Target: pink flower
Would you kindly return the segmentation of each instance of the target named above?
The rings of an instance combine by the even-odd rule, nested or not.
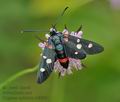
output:
[[[63,76],[67,74],[72,74],[72,69],[81,70],[82,69],[82,65],[80,60],[79,59],[69,58],[69,64],[68,69],[63,68],[60,64],[58,60],[55,62],[54,67],[54,71],[57,72],[61,73],[61,76]]]
[[[45,48],[45,44],[40,42],[38,45],[40,48]]]
[[[75,32],[71,32],[70,35],[80,38],[82,38],[82,36],[83,32],[81,31],[77,32],[79,33]]]
[[[111,3],[112,8],[116,9],[120,9],[120,0],[112,0],[108,1]]]

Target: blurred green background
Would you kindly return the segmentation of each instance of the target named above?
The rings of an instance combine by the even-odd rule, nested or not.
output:
[[[114,3],[120,0],[58,0],[9,0],[0,0],[0,87],[0,102],[120,102],[120,3]],[[57,26],[58,30],[63,30],[64,24],[68,24],[67,25],[70,31],[75,31],[82,23],[83,25],[84,38],[95,41],[99,43],[104,46],[105,50],[103,53],[93,56],[89,56],[82,62],[88,67],[80,71],[74,71],[73,74],[59,79],[56,73],[53,72],[49,79],[44,83],[40,85],[36,83],[36,76],[37,70],[29,72],[10,82],[11,83],[4,84],[4,82],[21,71],[26,70],[35,66],[39,63],[41,50],[38,46],[39,41],[33,35],[38,33],[27,33],[21,34],[19,30],[26,29],[44,29],[48,30],[55,21],[58,16],[61,12],[68,5],[70,8],[66,13]],[[45,39],[44,33],[40,33],[41,38]]]

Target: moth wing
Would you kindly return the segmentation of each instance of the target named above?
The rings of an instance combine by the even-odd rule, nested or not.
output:
[[[91,54],[89,55],[100,53],[105,50],[104,49],[102,46],[95,42],[84,39],[80,38],[70,35],[68,37],[68,41],[72,42],[73,43],[77,46],[79,47],[80,45],[81,47],[84,51],[86,54]],[[80,50],[81,50],[81,49],[80,48]]]
[[[65,50],[68,57],[78,59],[82,59],[86,58],[86,54],[83,49],[77,49],[76,44],[70,41],[66,42],[64,42]]]
[[[37,82],[39,83],[43,83],[50,75],[53,70],[55,60],[56,56],[56,54],[54,50],[49,48],[45,47],[43,53],[39,67],[38,73],[37,76]]]

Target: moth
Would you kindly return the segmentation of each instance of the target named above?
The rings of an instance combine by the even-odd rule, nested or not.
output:
[[[50,31],[50,35],[45,35],[49,37],[48,38],[46,42],[43,43],[44,47],[43,53],[41,58],[41,62],[39,67],[38,76],[38,80],[37,78],[38,83],[42,83],[48,78],[51,73],[55,68],[55,63],[60,64],[56,67],[62,67],[60,71],[59,69],[58,71],[60,75],[64,75],[68,70],[68,73],[71,73],[71,71],[70,71],[72,66],[70,66],[70,63],[73,63],[75,60],[76,67],[81,67],[80,64],[81,63],[77,60],[82,60],[86,58],[87,55],[91,55],[99,53],[103,51],[105,49],[102,46],[95,42],[89,40],[83,39],[81,35],[82,35],[83,32],[81,30],[82,26],[75,32],[70,32],[68,31],[66,25],[65,28],[63,31],[64,32],[58,32],[55,27],[51,28]],[[39,45],[42,47],[41,45],[43,44]]]
[[[81,62],[81,60],[85,59],[87,56],[87,55],[91,55],[101,53],[104,49],[101,45],[95,42],[81,38],[83,33],[81,29],[82,29],[82,26],[79,27],[77,31],[73,32],[69,32],[65,24],[65,26],[64,30],[61,32],[57,31],[56,26],[56,24],[51,27],[53,28],[50,28],[49,34],[46,34],[47,39],[48,40],[44,41],[39,38],[42,42],[38,45],[43,49],[43,52],[41,56],[41,60],[38,71],[37,78],[37,82],[41,84],[42,83],[48,78],[53,71],[53,70],[58,71],[59,75],[59,76],[63,76],[66,74],[71,74],[72,72],[72,68],[76,68],[77,70],[81,69],[84,65]],[[62,14],[64,13],[67,8],[66,7],[64,11]]]

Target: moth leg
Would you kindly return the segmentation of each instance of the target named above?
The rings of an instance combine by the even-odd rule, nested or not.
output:
[[[81,63],[81,66],[84,68],[88,67],[84,64],[82,63]]]

